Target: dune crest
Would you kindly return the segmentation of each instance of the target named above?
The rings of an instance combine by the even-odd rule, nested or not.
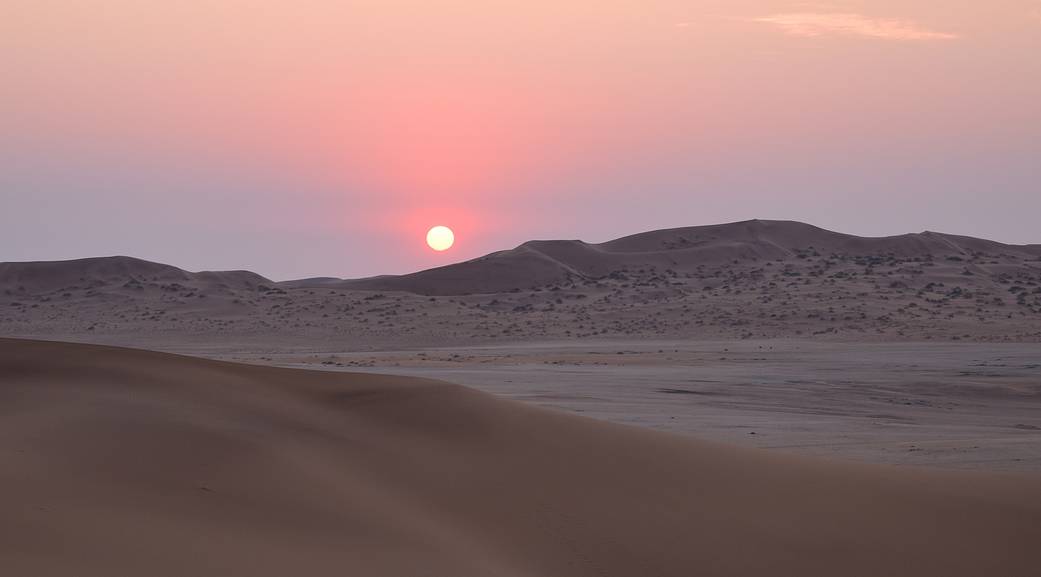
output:
[[[804,252],[851,257],[944,258],[948,257],[969,258],[978,253],[990,253],[1029,259],[1041,257],[1041,245],[1009,245],[982,239],[931,232],[884,237],[862,237],[834,232],[796,221],[752,220],[732,223],[661,230],[637,234],[598,244],[574,240],[529,241],[514,249],[495,253],[469,261],[406,275],[344,281],[344,287],[378,290],[399,290],[431,295],[446,295],[526,290],[545,285],[606,276],[622,268],[659,267],[688,272],[700,266],[727,264],[732,262],[781,261],[797,259]]]
[[[162,283],[168,285],[190,286],[201,289],[230,288],[253,288],[270,280],[249,271],[208,271],[192,273],[173,266],[125,256],[87,258],[64,261],[16,262],[0,262],[0,288],[14,293],[33,294],[47,293],[62,290],[87,289],[113,285],[121,285],[131,288],[144,283]]]

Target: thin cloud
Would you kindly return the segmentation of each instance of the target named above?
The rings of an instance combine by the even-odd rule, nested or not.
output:
[[[947,40],[959,38],[959,35],[927,29],[907,20],[870,18],[856,13],[836,13],[803,12],[779,14],[755,19],[757,21],[774,25],[787,34],[806,37],[841,36],[855,36],[885,40],[910,41]]]

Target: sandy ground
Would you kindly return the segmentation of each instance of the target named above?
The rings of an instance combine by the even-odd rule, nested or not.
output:
[[[0,554],[5,574],[40,577],[73,575],[230,576],[338,575],[395,576],[715,576],[1014,577],[1036,575],[1041,561],[1041,485],[1035,475],[965,473],[841,463],[723,445],[541,409],[443,382],[415,378],[281,369],[114,348],[0,339]],[[710,384],[687,382],[683,387],[696,391]],[[686,399],[698,394],[661,393]]]
[[[0,336],[110,344],[275,365],[437,377],[516,399],[621,423],[791,452],[827,455],[862,461],[987,470],[1041,470],[1041,245],[1016,246],[936,232],[864,239],[793,222],[749,221],[720,225],[654,231],[595,245],[576,241],[536,241],[470,261],[408,275],[356,280],[321,279],[275,282],[248,271],[194,272],[125,256],[56,262],[0,263]]]
[[[750,446],[873,462],[948,468],[1041,472],[1041,345],[1006,343],[823,343],[808,340],[698,342],[660,341],[559,342],[400,351],[321,351],[257,352],[209,347],[179,346],[182,352],[274,365],[433,377],[459,383],[509,398],[611,421]]]

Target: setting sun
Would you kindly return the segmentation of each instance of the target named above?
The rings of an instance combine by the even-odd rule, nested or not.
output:
[[[439,225],[432,228],[428,231],[426,239],[429,246],[436,251],[445,251],[453,246],[455,238],[453,231],[448,227]]]

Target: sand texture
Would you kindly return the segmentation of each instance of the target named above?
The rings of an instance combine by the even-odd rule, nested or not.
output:
[[[177,350],[195,355],[288,367],[418,376],[450,381],[507,398],[619,423],[785,452],[870,462],[942,468],[1041,473],[1041,346],[1033,343],[910,342],[889,343],[853,343],[797,339],[762,341],[660,341],[644,339],[533,343],[474,347],[450,347],[392,351],[349,351],[330,349],[256,351],[185,344]]]
[[[40,576],[184,575],[547,576],[905,576],[924,577],[1033,576],[1041,565],[1041,483],[1036,476],[927,472],[910,468],[841,464],[706,442],[569,415],[506,400],[443,382],[416,378],[271,368],[107,347],[1,339],[0,348],[0,552],[5,574]]]

